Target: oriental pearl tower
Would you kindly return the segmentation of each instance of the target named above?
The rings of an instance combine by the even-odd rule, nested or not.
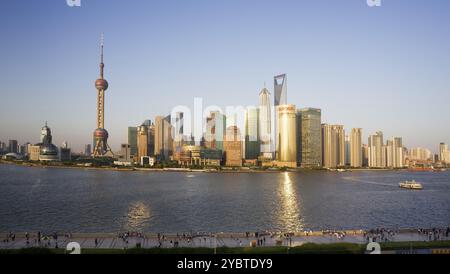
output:
[[[104,78],[103,47],[104,49],[103,35],[102,33],[101,40],[101,49],[100,72],[100,78],[95,81],[95,86],[98,92],[97,95],[97,128],[94,132],[94,147],[93,156],[97,157],[114,156],[107,142],[108,136],[109,136],[107,131],[104,127],[104,108],[105,92],[108,87],[108,82]]]

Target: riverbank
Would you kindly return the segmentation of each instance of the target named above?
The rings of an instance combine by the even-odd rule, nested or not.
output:
[[[303,168],[275,169],[277,168],[262,169],[246,168],[248,167],[236,168],[208,169],[209,168],[201,169],[179,168],[153,168],[131,167],[101,166],[97,167],[82,165],[52,165],[33,162],[20,162],[0,160],[0,164],[13,165],[25,167],[42,168],[76,169],[89,170],[121,171],[132,172],[194,172],[217,173],[265,173],[304,172],[326,171],[327,172],[353,172],[376,171],[383,172],[390,171],[394,172],[397,171],[404,171],[417,172],[417,171],[404,168],[405,169],[363,168],[339,169],[327,169],[323,168],[319,169]],[[436,170],[434,171],[427,171],[430,172],[440,172],[440,170]]]

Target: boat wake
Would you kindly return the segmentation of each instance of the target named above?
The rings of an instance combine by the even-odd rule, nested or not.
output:
[[[397,187],[399,186],[395,185],[384,183],[377,182],[365,180],[359,179],[352,177],[343,177],[343,179],[350,181],[358,182],[363,183],[375,185],[386,186],[393,187]]]

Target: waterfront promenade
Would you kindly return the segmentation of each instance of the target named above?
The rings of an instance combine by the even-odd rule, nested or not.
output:
[[[65,248],[69,242],[78,242],[82,248],[115,249],[125,249],[138,247],[147,248],[170,248],[177,247],[192,248],[239,247],[260,246],[271,247],[278,246],[293,247],[300,246],[306,243],[326,244],[335,243],[346,243],[365,244],[372,240],[379,242],[439,241],[450,240],[449,229],[441,229],[421,231],[415,230],[405,230],[399,231],[383,230],[367,232],[361,230],[349,231],[303,232],[287,234],[273,233],[241,233],[227,234],[223,233],[215,234],[182,234],[174,235],[129,233],[111,234],[104,233],[100,234],[61,234],[41,235],[39,242],[37,233],[0,233],[0,249],[15,249],[35,247],[58,248]]]

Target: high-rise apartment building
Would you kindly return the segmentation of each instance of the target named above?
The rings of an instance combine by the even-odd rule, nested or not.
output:
[[[350,166],[353,167],[357,168],[363,166],[363,157],[362,136],[362,129],[360,128],[353,128],[351,132],[350,139]]]
[[[345,166],[350,166],[350,155],[351,157],[350,150],[350,137],[347,135],[345,135]]]
[[[449,163],[450,161],[450,159],[447,159],[448,154],[448,145],[444,143],[440,143],[439,148],[439,161],[441,161],[443,163]]]
[[[383,133],[380,131],[373,135],[369,136],[368,141],[368,163],[369,167],[381,168],[386,166],[386,149],[384,148]]]
[[[431,151],[429,149],[423,148],[417,147],[419,148],[411,148],[409,152],[408,157],[410,161],[433,161],[433,155]]]
[[[342,125],[334,125],[322,124],[322,150],[323,166],[327,168],[334,168],[338,167],[345,166],[345,133],[344,129]]]

